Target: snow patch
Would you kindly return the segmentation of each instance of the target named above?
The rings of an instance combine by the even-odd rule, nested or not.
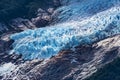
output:
[[[4,75],[9,73],[13,70],[15,69],[16,65],[14,65],[14,64],[10,62],[11,63],[6,63],[0,66],[0,75]]]

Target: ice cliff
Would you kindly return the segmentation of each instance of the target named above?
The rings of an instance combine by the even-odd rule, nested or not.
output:
[[[18,54],[22,54],[23,58],[26,59],[33,59],[37,58],[39,59],[50,58],[50,57],[55,55],[60,51],[64,49],[72,49],[76,46],[84,44],[90,44],[92,43],[113,35],[120,33],[120,9],[118,5],[112,7],[95,14],[95,15],[84,18],[84,20],[75,19],[78,16],[75,15],[80,15],[85,14],[83,15],[86,15],[86,13],[84,14],[84,12],[85,11],[87,7],[84,8],[82,7],[83,14],[80,9],[79,5],[77,5],[75,4],[73,9],[70,10],[77,9],[75,10],[81,12],[80,14],[76,13],[76,12],[71,15],[73,15],[76,16],[71,18],[71,17],[66,19],[65,22],[51,26],[46,27],[33,30],[27,30],[23,32],[14,34],[10,38],[14,40],[15,41],[13,44],[13,49],[10,53],[10,54],[14,53]],[[109,0],[109,2],[108,6],[113,4],[115,3],[119,4],[118,0]],[[97,0],[100,1],[99,4],[100,6],[102,3],[106,5],[103,6],[107,5],[101,1],[108,1],[108,0]],[[93,10],[97,10],[101,7],[97,7]],[[68,20],[70,19],[74,19],[72,20]],[[79,8],[76,8],[78,6]],[[88,2],[86,3],[89,4]],[[94,1],[96,0],[92,0]],[[83,6],[85,5],[81,5]],[[67,13],[66,15],[68,15]],[[80,18],[79,16],[78,18]]]

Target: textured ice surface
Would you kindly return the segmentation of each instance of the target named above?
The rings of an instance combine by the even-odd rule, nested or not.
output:
[[[29,30],[19,33],[15,34],[11,36],[11,39],[15,40],[14,44],[13,45],[14,48],[13,49],[11,52],[12,53],[14,52],[18,54],[22,54],[24,59],[31,59],[40,58],[38,59],[48,58],[52,56],[53,55],[57,54],[60,50],[65,49],[69,49],[74,47],[75,46],[83,44],[90,44],[95,41],[100,40],[113,35],[120,33],[120,8],[118,7],[112,7],[112,8],[105,11],[99,13],[82,21],[70,21],[52,26],[43,28],[41,28],[34,30]]]
[[[61,1],[65,6],[62,7],[56,10],[57,11],[55,12],[60,12],[59,13],[59,14],[57,13],[57,14],[57,16],[56,15],[55,18],[57,17],[57,19],[58,21],[55,22],[63,22],[67,21],[76,20],[76,21],[80,20],[89,16],[91,16],[99,12],[107,10],[109,8],[120,5],[120,0],[61,0]]]
[[[11,63],[6,63],[0,66],[0,76],[4,75],[11,72],[11,71],[15,69],[16,65],[15,65]]]

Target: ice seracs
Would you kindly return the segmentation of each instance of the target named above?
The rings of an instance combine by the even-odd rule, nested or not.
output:
[[[104,11],[110,8],[115,6],[119,6],[120,4],[120,0],[61,0],[61,3],[63,6],[56,10],[54,14],[57,16],[53,17],[56,19],[54,21],[58,23],[65,22],[73,20],[77,21],[80,20],[84,20],[84,18],[86,18],[90,16],[94,15],[99,12]]]
[[[36,29],[37,30],[29,30],[19,33],[15,34],[11,36],[11,39],[15,40],[14,45],[13,43],[13,48],[12,53],[14,52],[18,54],[22,54],[24,59],[33,59],[38,58],[40,59],[49,58],[54,55],[56,54],[63,49],[70,49],[73,47],[83,44],[90,44],[98,40],[100,40],[113,35],[120,33],[120,24],[119,26],[120,20],[119,21],[120,15],[120,8],[118,7],[114,7],[112,8],[107,10],[99,13],[91,17],[89,17],[85,20],[81,21],[75,21],[67,22],[63,23],[48,27]]]

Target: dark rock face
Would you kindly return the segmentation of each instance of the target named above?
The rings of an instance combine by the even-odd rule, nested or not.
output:
[[[21,63],[22,59],[21,57],[23,57],[21,55],[13,54],[8,54],[12,47],[13,46],[11,46],[14,41],[13,40],[9,40],[8,36],[7,35],[5,36],[4,34],[4,38],[1,38],[0,43],[0,64],[2,64],[6,63],[11,62],[16,64]]]
[[[36,28],[34,24],[33,26],[33,23],[29,20],[27,19],[17,18],[15,19],[14,19],[10,21],[7,23],[0,23],[1,25],[0,24],[1,29],[0,27],[0,33],[2,34],[6,34],[4,33],[8,34],[8,32],[11,33],[20,32],[27,29],[35,29]],[[0,36],[2,36],[1,34]]]
[[[112,62],[99,69],[99,70],[90,77],[85,80],[119,80],[120,79],[119,75],[120,75],[119,71],[120,72],[119,66],[120,68],[120,58],[115,59],[113,62]]]
[[[29,80],[27,79],[34,80],[82,80],[86,78],[94,73],[101,67],[111,62],[115,59],[119,57],[120,55],[119,51],[120,48],[118,43],[120,42],[120,35],[116,35],[116,36],[109,38],[93,44],[94,45],[89,45],[79,46],[75,48],[75,51],[61,51],[57,56],[53,56],[51,59],[47,60],[39,61],[41,60],[36,60],[28,61],[24,63],[19,65],[17,69],[14,70],[10,73],[4,76],[2,76],[6,79],[16,78],[14,79],[19,80]]]
[[[40,27],[45,27],[45,26],[50,24],[50,22],[52,19],[52,15],[57,7],[59,7],[61,3],[60,2],[59,0],[54,0],[48,1],[42,0],[46,3],[42,4],[44,5],[42,6],[37,10],[39,11],[36,11],[34,18],[30,19],[18,18],[12,19],[6,22],[2,21],[4,22],[0,22],[0,34],[2,34],[8,32],[20,32],[24,30],[30,29],[34,29]]]
[[[40,8],[40,9],[38,9],[38,14],[37,17],[32,19],[33,24],[35,24],[37,27],[43,27],[49,24],[48,24],[51,19],[51,15],[53,12],[55,10],[52,7],[50,11],[48,8],[49,12],[46,11]],[[49,13],[49,12],[51,12]]]
[[[50,24],[51,21],[53,16],[52,15],[57,7],[61,6],[61,4],[60,0],[53,0],[53,1],[50,6],[44,9],[43,7],[43,9],[41,8],[38,9],[37,13],[37,17],[32,19],[33,24],[38,27],[43,27],[49,24]],[[51,7],[51,5],[52,5],[52,6]]]
[[[37,8],[38,9],[39,8],[46,9],[50,7],[55,7],[55,8],[59,6],[60,5],[59,0],[23,0],[19,1],[15,0],[8,1],[10,0],[1,0],[0,3],[0,23],[2,21],[6,21],[19,17],[24,17],[31,18],[35,16]]]

